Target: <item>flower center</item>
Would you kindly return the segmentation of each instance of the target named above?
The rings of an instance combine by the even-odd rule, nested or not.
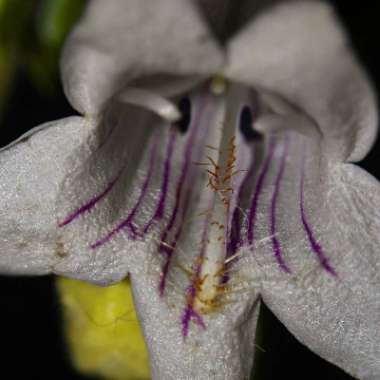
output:
[[[306,170],[297,166],[304,161],[304,154],[298,149],[309,141],[312,148],[318,145],[304,135],[319,135],[308,118],[277,97],[263,92],[259,94],[241,85],[227,82],[221,77],[216,76],[206,84],[172,100],[160,96],[166,92],[130,88],[118,95],[115,113],[122,115],[119,101],[136,106],[129,109],[129,124],[120,116],[120,121],[110,118],[102,140],[94,153],[94,157],[83,170],[85,174],[95,172],[100,164],[111,171],[96,179],[99,189],[89,199],[85,196],[78,201],[78,207],[63,211],[57,227],[76,229],[78,219],[95,217],[101,220],[110,215],[106,229],[94,231],[86,240],[89,249],[97,255],[107,255],[110,246],[126,239],[130,241],[154,241],[153,261],[160,267],[157,289],[161,298],[178,289],[184,297],[184,309],[181,320],[185,337],[191,320],[203,327],[202,315],[216,311],[241,290],[241,281],[234,273],[239,272],[240,254],[255,254],[262,240],[268,242],[274,252],[267,257],[277,263],[283,272],[294,273],[283,253],[286,242],[280,230],[280,216],[286,209],[280,207],[280,203],[289,202],[283,194],[290,194],[301,214],[301,227],[305,230],[308,243],[325,269],[333,273],[309,221],[305,206],[304,189],[310,180],[305,174]],[[163,118],[157,118],[144,110],[149,109]],[[126,198],[126,183],[130,190]],[[174,285],[175,290],[167,288]]]
[[[246,170],[237,168],[237,142],[236,135],[239,130],[240,115],[248,99],[249,92],[241,87],[231,84],[227,84],[220,78],[216,78],[211,84],[211,91],[224,99],[220,102],[220,116],[214,120],[215,125],[211,128],[221,131],[216,145],[206,147],[205,162],[201,163],[205,166],[208,179],[205,191],[209,193],[209,205],[205,217],[207,226],[201,244],[203,245],[198,262],[198,267],[195,272],[197,277],[196,284],[196,295],[194,301],[194,310],[201,314],[211,312],[219,303],[219,298],[226,269],[225,262],[228,255],[228,247],[231,228],[233,203],[237,188],[237,177],[243,174]],[[253,123],[245,128],[253,130]],[[245,114],[249,113],[249,108],[247,108]]]

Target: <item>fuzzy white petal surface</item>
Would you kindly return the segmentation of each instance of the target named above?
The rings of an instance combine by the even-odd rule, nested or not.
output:
[[[131,79],[146,75],[162,73],[177,74],[206,74],[218,71],[223,60],[223,55],[211,36],[206,25],[192,1],[184,0],[164,0],[160,1],[150,0],[92,0],[83,17],[69,38],[64,51],[61,65],[65,92],[72,104],[80,113],[98,113],[109,98],[128,84]]]
[[[1,242],[0,269],[2,273],[19,274],[42,274],[51,272],[54,265],[62,259],[60,249],[59,239],[54,212],[55,201],[63,178],[68,168],[67,164],[68,158],[86,138],[90,129],[89,122],[79,117],[71,117],[42,125],[29,132],[25,139],[3,150],[0,155],[0,188],[1,192],[0,213],[0,238]]]
[[[149,351],[152,375],[152,379],[161,379],[174,380],[178,379],[189,380],[236,380],[249,379],[254,355],[254,348],[256,328],[260,306],[257,292],[243,295],[239,302],[226,306],[222,309],[205,317],[206,330],[194,325],[189,336],[185,340],[181,332],[180,326],[181,310],[181,303],[176,303],[175,294],[166,300],[160,299],[155,286],[155,277],[152,272],[146,272],[141,268],[132,278],[135,302],[140,322],[142,326]]]
[[[57,222],[61,229],[63,238],[62,243],[67,254],[67,259],[55,268],[58,273],[69,275],[100,284],[108,284],[122,280],[144,257],[142,252],[158,257],[159,233],[167,224],[176,202],[176,191],[181,174],[186,148],[189,144],[189,134],[184,136],[168,122],[141,108],[116,102],[98,123],[92,139],[93,145],[78,153],[73,159],[72,169],[67,173],[56,204]],[[158,208],[162,202],[162,215],[158,215]],[[202,127],[206,128],[206,120],[201,120]],[[188,162],[192,169],[193,164]]]
[[[373,143],[377,129],[377,114],[373,90],[364,72],[351,50],[349,42],[330,6],[326,2],[294,0],[282,2],[261,12],[236,36],[229,41],[228,48],[229,63],[226,70],[227,76],[244,83],[264,88],[280,95],[300,108],[314,120],[322,132],[324,148],[330,156],[337,160],[357,161],[364,157]]]
[[[205,268],[219,253],[216,237],[206,236],[213,220],[205,213],[217,195],[207,187],[208,179],[206,169],[199,163],[211,155],[218,161],[217,150],[207,148],[208,144],[222,144],[224,109],[223,97],[217,97],[204,88],[189,96],[191,107],[191,117],[186,131],[174,124],[170,125],[149,112],[136,107],[119,104],[99,123],[91,153],[86,159],[80,159],[80,152],[74,157],[81,162],[66,175],[56,206],[58,218],[57,224],[61,225],[63,250],[68,253],[66,260],[54,268],[57,272],[102,284],[118,281],[129,273],[133,284],[135,300],[150,353],[153,377],[157,379],[241,379],[249,377],[254,353],[254,340],[258,311],[258,289],[243,289],[252,285],[243,281],[253,273],[242,257],[237,266],[228,269],[229,283],[222,284],[222,265],[209,274],[219,280],[215,284],[228,291],[219,290],[218,297],[206,299],[212,307],[206,312],[198,305],[203,294],[198,284],[205,281],[199,266]],[[237,131],[236,144],[241,141],[243,153],[238,159],[250,157],[251,147]],[[220,229],[219,236],[226,235],[225,229]],[[193,299],[189,290],[192,286],[195,290]],[[164,206],[159,216],[160,205]],[[209,239],[215,239],[211,245]]]
[[[326,191],[321,194],[319,203],[323,215],[319,221],[311,215],[321,245],[337,273],[335,277],[318,266],[311,267],[288,278],[276,276],[276,280],[270,280],[264,283],[262,296],[265,302],[294,335],[316,353],[342,368],[355,377],[365,380],[374,380],[380,378],[380,336],[379,332],[380,316],[380,283],[379,279],[380,261],[379,247],[380,243],[380,185],[377,180],[361,169],[350,164],[339,165],[330,163],[326,169]],[[310,252],[305,245],[294,242],[293,249],[297,251],[300,262],[306,260]],[[313,207],[308,203],[307,210]],[[267,269],[267,276],[271,271]]]

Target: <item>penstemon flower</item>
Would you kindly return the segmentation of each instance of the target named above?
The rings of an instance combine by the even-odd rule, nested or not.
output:
[[[67,42],[62,61],[63,82],[68,98],[83,117],[73,117],[42,125],[1,151],[1,268],[4,273],[58,274],[106,285],[131,277],[136,306],[149,351],[152,376],[157,379],[247,379],[252,367],[256,322],[262,300],[299,340],[319,355],[361,379],[377,379],[380,375],[380,321],[379,274],[380,188],[377,180],[350,163],[364,158],[376,136],[377,116],[372,90],[329,6],[320,1],[282,1],[259,8],[249,2],[166,0],[93,0]],[[240,31],[230,34],[222,26],[235,24],[222,13],[228,9]],[[223,45],[212,37],[208,24],[223,38]],[[253,16],[246,24],[239,17],[239,11]]]

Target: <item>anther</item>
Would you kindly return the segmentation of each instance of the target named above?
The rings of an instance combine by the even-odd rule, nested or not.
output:
[[[145,108],[155,113],[161,117],[171,122],[178,120],[182,116],[175,104],[170,101],[162,96],[147,90],[136,88],[129,87],[119,94],[116,98],[121,102]]]

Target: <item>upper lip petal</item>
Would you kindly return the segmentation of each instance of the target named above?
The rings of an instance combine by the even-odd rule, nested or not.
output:
[[[147,0],[143,1],[135,0],[95,0],[90,2],[84,16],[69,38],[64,49],[61,64],[64,86],[67,97],[78,111],[85,114],[99,113],[107,100],[134,79],[141,76],[158,73],[181,74],[210,74],[220,70],[224,61],[224,54],[212,36],[193,1],[175,0]]]

